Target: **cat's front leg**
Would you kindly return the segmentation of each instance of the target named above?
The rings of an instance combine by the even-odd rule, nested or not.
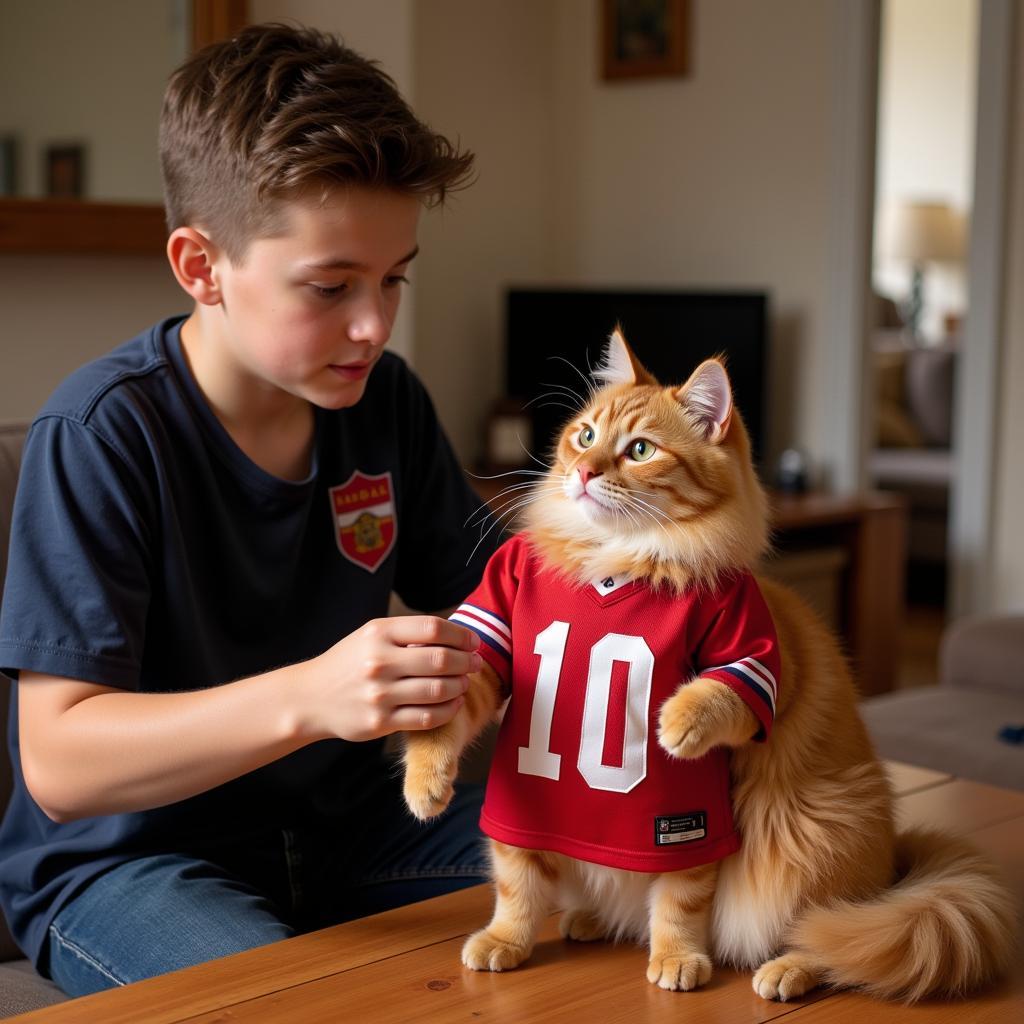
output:
[[[462,958],[464,964],[474,970],[504,971],[519,966],[532,952],[541,923],[552,908],[556,882],[560,876],[556,856],[547,852],[514,847],[492,840],[490,844],[494,877],[497,893],[494,913],[490,925],[470,936],[463,947]]]
[[[680,759],[698,759],[715,746],[724,745],[736,747],[748,741],[757,733],[760,726],[754,714],[739,696],[727,686],[715,679],[698,678],[680,687],[663,705],[659,717],[658,742],[669,754]]]
[[[475,739],[493,716],[498,705],[499,682],[493,670],[486,663],[481,671],[470,676],[469,687],[465,695],[465,702],[450,722],[433,730],[406,733],[403,757],[405,773],[403,793],[407,806],[416,818],[426,820],[442,813],[451,801],[460,757],[465,748]]]
[[[652,886],[650,908],[650,959],[647,974],[648,980],[664,989],[688,991],[706,984],[712,973],[712,964],[708,951],[709,921],[718,873],[718,862],[691,869],[661,875]]]

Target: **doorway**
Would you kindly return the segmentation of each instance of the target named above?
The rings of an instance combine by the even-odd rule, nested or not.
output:
[[[874,215],[868,369],[875,418],[868,431],[867,480],[871,487],[900,493],[907,502],[909,522],[906,576],[907,614],[898,686],[906,687],[937,682],[939,641],[949,613],[951,510],[955,503],[954,399],[964,347],[963,330],[969,303],[967,266],[974,178],[980,0],[881,0]]]

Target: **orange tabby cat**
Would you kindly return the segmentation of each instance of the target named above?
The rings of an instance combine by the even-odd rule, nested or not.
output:
[[[497,898],[493,921],[466,941],[462,958],[471,969],[500,970],[516,967],[530,955],[542,919],[555,906],[563,907],[562,934],[577,941],[632,935],[650,945],[649,980],[667,989],[690,989],[708,982],[712,960],[754,970],[753,988],[766,999],[796,998],[820,983],[861,987],[879,996],[916,1000],[929,995],[961,995],[1000,974],[1013,954],[1013,903],[990,866],[966,841],[917,829],[896,834],[890,789],[857,712],[855,686],[835,640],[799,598],[771,580],[758,580],[778,634],[782,668],[773,730],[767,743],[751,742],[760,727],[749,707],[722,682],[708,677],[685,681],[660,709],[651,708],[660,744],[673,757],[696,760],[718,745],[732,748],[732,800],[743,847],[727,859],[685,871],[649,874],[590,864],[558,853],[518,848],[490,840]],[[597,376],[605,382],[561,436],[552,467],[524,516],[530,542],[547,562],[583,585],[602,576],[640,578],[680,594],[713,583],[721,574],[754,568],[767,545],[766,503],[752,468],[748,436],[732,402],[728,377],[718,361],[704,362],[682,387],[663,387],[642,367],[616,330]],[[487,666],[472,682],[465,705],[452,722],[436,731],[407,736],[405,794],[410,810],[423,819],[447,807],[460,754],[494,715],[501,698],[497,675]],[[590,471],[605,477],[596,502],[578,500],[579,433],[588,426],[616,443],[585,452]],[[621,455],[637,439],[655,447],[655,456],[639,463]]]

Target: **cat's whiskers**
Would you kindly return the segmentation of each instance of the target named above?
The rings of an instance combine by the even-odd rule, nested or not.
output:
[[[531,480],[519,484],[505,486],[492,500],[497,500],[513,490],[536,486],[541,481]],[[470,514],[463,523],[463,527],[469,525],[472,519],[490,506],[490,501],[483,501]],[[494,477],[477,477],[477,479],[497,479],[503,476],[509,475],[518,476],[519,472],[509,474],[499,474]],[[536,471],[527,471],[532,474],[536,473],[537,476],[542,478],[547,475]]]
[[[467,560],[467,566],[485,539],[503,519],[510,519],[522,509],[539,500],[545,491],[555,489],[560,486],[552,481],[535,485],[526,495],[518,495],[503,504],[500,509],[493,513],[493,521],[486,531],[482,532],[478,541]]]
[[[658,517],[666,523],[674,527],[678,528],[679,524],[661,508],[636,496],[639,493],[646,493],[644,492],[629,491],[629,496],[631,501],[645,509],[651,517]]]
[[[664,523],[657,518],[654,513],[661,511],[648,504],[627,494],[623,500],[639,514],[645,515],[647,518],[664,532],[667,537],[669,535]],[[673,525],[669,519],[665,517],[666,521]]]
[[[549,475],[546,471],[535,470],[524,468],[491,475],[482,475],[473,473],[467,471],[467,474],[474,479],[483,480],[493,480],[511,476],[530,475],[542,477]]]
[[[555,388],[567,395],[572,397],[581,406],[585,404],[587,400],[574,389],[567,385],[555,382],[543,382],[542,380],[541,385],[545,387]]]
[[[575,414],[581,408],[584,403],[574,392],[552,391],[548,391],[540,394],[522,405],[524,410],[535,404],[544,400],[550,400],[559,399],[563,400],[564,407],[569,409]],[[570,398],[574,400],[575,404],[570,405],[566,402]],[[542,408],[545,406],[541,405],[537,408]]]
[[[505,488],[489,502],[484,502],[470,517],[463,525],[469,525],[471,520],[482,512],[483,515],[479,522],[481,523],[490,515],[501,511],[508,502],[502,504],[495,508],[493,503],[498,502],[517,491],[532,490],[538,487],[538,481],[531,481],[509,486]],[[515,496],[510,500],[517,500],[519,496]],[[479,525],[475,521],[472,525]]]
[[[597,393],[598,389],[593,379],[589,378],[585,375],[569,360],[560,356],[551,356],[550,359],[560,361],[566,363],[574,372],[578,374],[583,381],[591,398]]]

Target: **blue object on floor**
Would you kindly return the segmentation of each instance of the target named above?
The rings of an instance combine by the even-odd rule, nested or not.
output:
[[[999,738],[1005,742],[1016,745],[1020,745],[1024,744],[1024,725],[1017,726],[1007,725],[1002,728],[998,734]]]

